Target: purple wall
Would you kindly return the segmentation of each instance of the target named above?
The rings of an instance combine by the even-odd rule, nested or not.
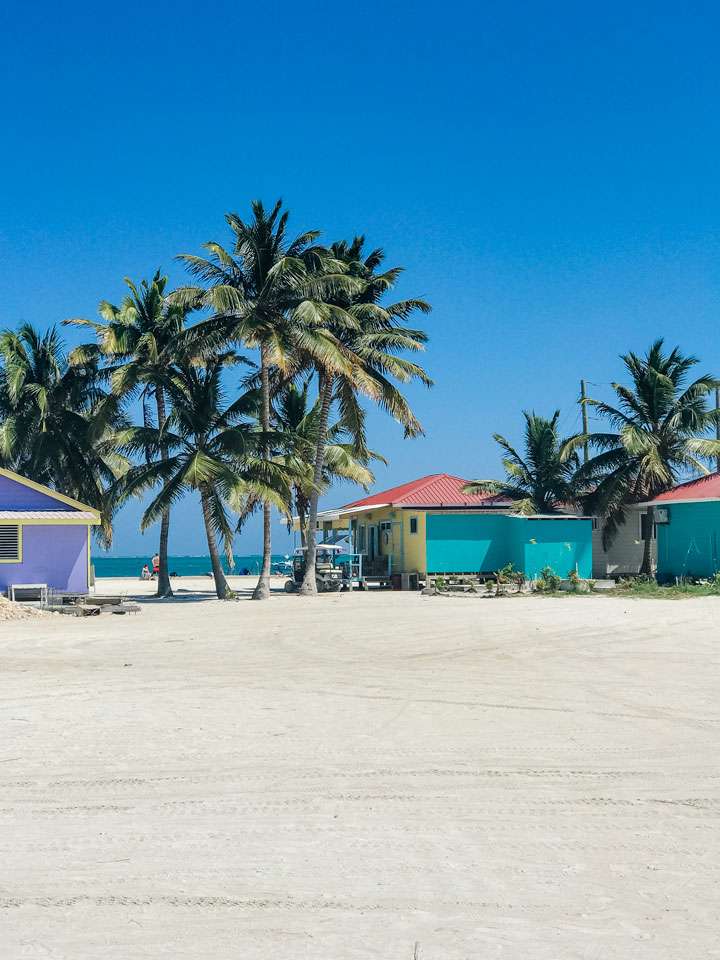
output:
[[[19,564],[0,563],[0,589],[4,592],[10,583],[46,583],[54,589],[75,592],[86,592],[88,588],[87,577],[88,526],[82,525],[63,525],[44,524],[40,525],[27,525],[23,527],[23,562]],[[5,507],[4,491],[0,491],[0,504]]]
[[[59,501],[31,488],[18,483],[4,476],[0,476],[0,509],[5,510],[17,509],[22,510],[72,510],[73,508]]]

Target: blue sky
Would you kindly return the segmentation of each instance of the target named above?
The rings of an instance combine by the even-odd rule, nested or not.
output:
[[[579,424],[578,379],[584,375],[600,395],[620,372],[619,352],[644,349],[659,334],[702,357],[704,369],[720,370],[718,339],[720,181],[717,176],[720,123],[716,41],[720,18],[714,4],[447,3],[268,4],[221,2],[6,5],[0,17],[0,64],[4,139],[0,159],[0,324],[28,321],[43,326],[74,315],[93,315],[100,298],[120,299],[123,275],[141,279],[162,265],[175,284],[184,276],[173,255],[225,237],[224,211],[246,212],[250,198],[285,198],[296,230],[320,227],[328,241],[362,232],[406,270],[399,294],[425,296],[433,305],[426,362],[438,385],[410,391],[428,436],[405,442],[397,426],[380,416],[371,417],[371,442],[391,460],[377,475],[381,487],[435,471],[487,476],[500,472],[494,430],[518,440],[522,407],[548,413],[560,406],[568,433]],[[192,507],[175,520],[171,553],[204,552],[199,512]],[[138,509],[128,508],[117,521],[116,553],[148,552],[155,540],[137,534]],[[238,552],[254,552],[260,545],[259,525],[250,524],[238,543]],[[357,495],[354,489],[336,489],[325,500],[337,504]],[[278,549],[289,542],[277,523]]]

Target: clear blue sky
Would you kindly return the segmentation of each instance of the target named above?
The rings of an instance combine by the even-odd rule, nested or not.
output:
[[[173,256],[224,236],[223,212],[246,211],[250,198],[285,198],[297,229],[321,227],[329,240],[362,232],[407,271],[400,292],[430,299],[428,366],[437,381],[436,389],[410,391],[428,433],[424,440],[404,441],[393,423],[373,416],[371,440],[391,461],[377,476],[382,486],[438,471],[487,476],[500,472],[492,431],[519,438],[521,408],[562,409],[565,431],[578,425],[578,378],[605,384],[620,373],[618,352],[643,348],[658,334],[700,355],[706,367],[720,371],[718,339],[720,260],[718,9],[713,3],[451,3],[403,2],[328,3],[156,2],[114,4],[6,4],[0,18],[0,62],[4,136],[0,160],[0,323],[50,324],[72,315],[93,315],[99,299],[121,297],[123,275],[140,278],[162,265],[176,283],[184,277]],[[171,553],[204,552],[200,518],[192,506],[174,524]],[[154,542],[136,534],[137,510],[128,509],[117,523],[116,552],[148,551]],[[257,523],[239,538],[238,552],[256,551],[261,541]],[[331,491],[326,503],[346,502],[356,490]],[[278,548],[289,542],[278,523]]]

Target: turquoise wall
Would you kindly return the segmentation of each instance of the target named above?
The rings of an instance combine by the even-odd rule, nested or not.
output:
[[[511,562],[516,569],[521,570],[530,578],[536,578],[543,567],[550,566],[563,578],[576,567],[581,578],[590,578],[592,570],[592,526],[590,520],[576,519],[547,520],[505,515],[485,516],[469,513],[465,514],[427,514],[426,521],[427,570],[432,573],[473,572],[492,572]]]
[[[473,572],[496,570],[512,561],[515,565],[516,556],[513,552],[515,545],[509,534],[506,516],[480,516],[472,514],[452,514],[444,515],[428,514],[426,518],[426,543],[428,572]]]
[[[720,501],[706,501],[705,502],[668,504],[669,523],[657,525],[657,542],[658,556],[657,577],[662,581],[684,576],[711,577],[720,569]]]
[[[577,569],[578,575],[585,580],[592,577],[592,521],[588,519],[548,520],[513,518],[516,522],[516,536],[519,540],[522,553],[522,563],[520,567],[529,579],[535,579],[545,566],[550,566],[559,576],[566,578],[570,572]]]

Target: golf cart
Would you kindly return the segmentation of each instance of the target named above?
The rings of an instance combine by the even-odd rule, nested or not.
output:
[[[345,575],[346,564],[338,563],[338,555],[344,552],[343,546],[319,543],[316,548],[316,584],[318,593],[325,592],[334,592],[341,589]],[[298,591],[304,579],[306,564],[306,547],[297,547],[294,552],[292,560],[292,578],[287,580],[285,584],[285,591],[289,593]]]

